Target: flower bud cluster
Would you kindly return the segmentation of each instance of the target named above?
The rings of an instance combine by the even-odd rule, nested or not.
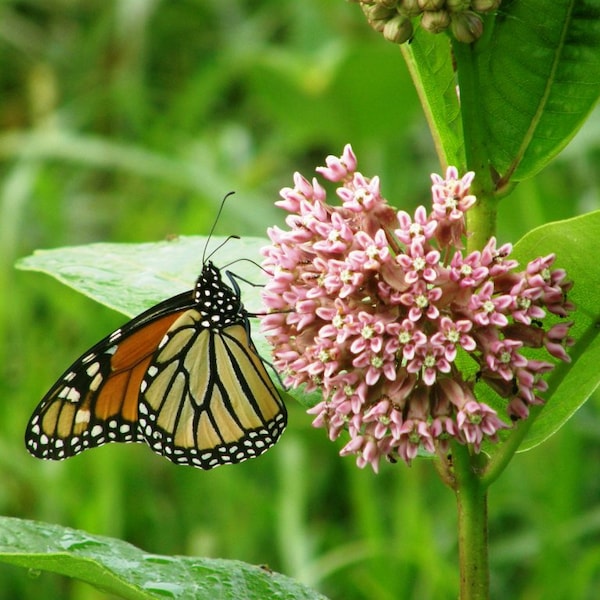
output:
[[[264,269],[272,275],[262,293],[269,312],[260,325],[273,347],[273,363],[287,385],[322,391],[322,401],[308,411],[315,415],[314,426],[326,427],[332,440],[347,430],[350,438],[340,453],[356,455],[358,466],[371,465],[376,471],[381,457],[409,462],[420,452],[446,452],[450,438],[479,452],[483,440],[496,441],[498,431],[509,426],[490,405],[479,398],[474,387],[488,385],[496,408],[503,407],[511,420],[526,418],[531,405],[539,403],[547,385],[542,376],[555,366],[547,357],[567,361],[570,322],[563,320],[574,307],[565,297],[572,285],[563,269],[553,269],[554,254],[534,259],[521,270],[511,257],[511,244],[499,245],[492,237],[481,251],[464,253],[465,214],[477,200],[468,192],[474,174],[459,175],[451,166],[444,176],[432,175],[432,208],[418,207],[413,215],[391,208],[381,194],[379,177],[367,178],[356,170],[358,161],[348,145],[340,158],[330,156],[316,172],[337,185],[338,206],[327,203],[326,192],[315,177],[311,182],[296,172],[293,188],[283,188],[278,205],[289,213],[286,219],[288,230],[272,227],[268,232],[272,244],[263,249]],[[538,348],[534,359],[524,348]]]
[[[415,24],[418,20],[422,28],[431,33],[440,33],[449,29],[457,40],[464,43],[472,43],[480,37],[483,31],[483,24],[479,13],[487,13],[495,11],[500,6],[501,0],[354,0],[360,3],[362,9],[370,25],[384,36],[387,40],[397,44],[402,44],[412,38]]]

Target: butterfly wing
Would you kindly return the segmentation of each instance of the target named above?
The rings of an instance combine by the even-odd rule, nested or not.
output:
[[[250,339],[249,323],[244,321],[221,327],[206,327],[199,311],[189,310],[174,323],[163,340],[144,378],[139,410],[140,428],[151,449],[178,464],[185,464],[207,469],[220,465],[237,463],[260,455],[277,442],[286,425],[286,412],[285,407]]]
[[[145,441],[138,428],[138,406],[140,386],[157,347],[169,328],[189,307],[194,305],[193,292],[189,291],[164,301],[138,316],[99,342],[73,363],[44,397],[34,412],[26,429],[25,444],[30,453],[39,458],[61,460],[77,454],[87,448],[99,446],[109,442],[136,442]]]
[[[285,427],[287,416],[285,408],[251,340],[248,316],[241,303],[236,282],[233,289],[223,282],[219,270],[207,261],[193,290],[164,301],[134,319],[101,341],[76,361],[45,396],[31,418],[26,431],[26,446],[33,455],[42,458],[60,460],[109,442],[145,442],[157,453],[178,464],[185,464],[207,469],[223,464],[232,464],[260,455],[277,442]]]

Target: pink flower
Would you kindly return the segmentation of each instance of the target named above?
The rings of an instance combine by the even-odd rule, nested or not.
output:
[[[373,237],[362,231],[357,232],[354,236],[354,243],[357,249],[352,251],[348,254],[348,261],[351,266],[358,270],[379,270],[382,264],[390,260],[390,252],[384,230],[379,229]]]
[[[465,221],[464,216],[466,212],[476,201],[475,197],[467,193],[474,176],[472,172],[467,173],[462,179],[458,179],[458,173],[455,167],[448,167],[445,179],[436,174],[432,174],[432,216],[438,223],[436,234],[440,246],[445,247],[453,244],[457,249],[463,246],[461,240],[465,232]]]
[[[408,465],[416,457],[420,447],[431,453],[435,452],[435,447],[432,435],[426,422],[419,420],[410,419],[405,421],[400,429],[396,452],[400,458],[402,458]]]
[[[574,339],[568,335],[570,327],[574,324],[571,322],[563,322],[557,324],[550,328],[545,337],[545,346],[549,353],[556,358],[565,362],[569,362],[572,360],[566,352],[566,348],[574,344]]]
[[[403,293],[400,297],[400,302],[408,308],[408,318],[413,321],[419,321],[424,314],[428,319],[434,320],[437,319],[440,313],[436,303],[442,297],[442,289],[431,286],[422,281],[417,281],[408,292]]]
[[[338,195],[343,202],[343,207],[355,213],[361,213],[375,209],[377,205],[384,202],[380,195],[379,178],[375,177],[370,180],[366,179],[358,172],[354,177],[351,186],[338,188]]]
[[[432,343],[443,348],[445,358],[451,363],[456,359],[457,345],[470,352],[475,350],[477,346],[475,340],[467,333],[472,329],[473,323],[467,319],[463,319],[456,322],[444,315],[439,322],[439,330],[431,338]]]
[[[440,253],[436,250],[431,250],[426,253],[421,241],[413,240],[408,249],[406,254],[399,254],[396,258],[397,262],[405,270],[405,281],[409,284],[414,284],[420,279],[432,283],[437,279],[438,273],[436,268],[440,259]]]
[[[473,252],[463,259],[462,254],[459,250],[455,254],[450,264],[450,279],[458,284],[462,287],[471,288],[475,288],[482,284],[489,274],[489,269],[482,264],[481,253],[477,251]]]
[[[396,355],[404,361],[408,361],[413,359],[417,348],[427,343],[427,336],[409,319],[404,319],[402,323],[394,322],[388,324],[386,328],[386,333],[389,338],[384,349],[386,353]]]
[[[480,448],[482,441],[486,438],[492,441],[496,441],[496,435],[499,430],[508,427],[497,416],[495,411],[485,404],[474,401],[470,401],[458,412],[456,421],[459,432],[463,435],[466,442],[473,445],[474,449],[478,452]]]
[[[402,210],[398,211],[398,220],[400,227],[394,231],[400,242],[408,246],[414,241],[419,242],[424,242],[432,238],[437,227],[437,221],[427,216],[425,207],[420,206],[415,210],[414,221],[409,214]]]
[[[493,325],[499,327],[505,327],[508,323],[508,318],[502,313],[512,305],[512,298],[508,296],[499,296],[495,295],[494,282],[488,279],[479,290],[471,296],[468,306],[475,324],[480,326]]]
[[[349,143],[345,146],[341,157],[336,157],[331,155],[326,158],[326,167],[317,167],[316,171],[330,181],[335,182],[341,181],[354,173],[357,165],[356,157]]]
[[[485,357],[487,368],[491,371],[496,373],[506,381],[512,381],[515,375],[515,369],[526,366],[528,360],[517,351],[522,347],[522,342],[515,340],[506,339],[496,341],[491,344]]]
[[[445,354],[444,347],[440,345],[436,345],[432,343],[429,343],[418,347],[414,358],[407,364],[406,368],[409,373],[420,373],[423,381],[426,386],[432,386],[436,381],[437,373],[449,373],[451,369],[450,362],[446,359]]]
[[[444,176],[432,175],[431,211],[420,205],[413,214],[392,209],[383,197],[379,177],[368,178],[357,170],[357,158],[348,144],[340,158],[329,156],[316,173],[337,184],[336,194],[341,202],[328,204],[325,188],[315,179],[310,181],[296,172],[293,188],[283,188],[278,206],[287,211],[286,228],[269,228],[270,245],[263,249],[263,268],[272,276],[263,291],[263,299],[270,312],[262,318],[261,327],[273,347],[273,364],[288,386],[322,391],[322,400],[307,412],[314,416],[313,426],[326,428],[332,441],[345,432],[350,436],[340,454],[354,455],[360,468],[369,465],[377,472],[382,458],[410,463],[419,452],[446,453],[452,439],[479,452],[484,441],[495,442],[499,430],[508,426],[491,407],[476,398],[475,382],[488,385],[504,403],[508,420],[527,418],[530,405],[540,403],[547,386],[544,376],[553,369],[556,360],[568,361],[571,321],[547,324],[547,313],[566,316],[574,309],[567,296],[572,285],[563,270],[553,269],[554,255],[533,259],[522,272],[510,255],[512,248],[491,238],[481,251],[462,254],[466,234],[465,215],[477,200],[469,193],[473,173],[462,176],[451,166]],[[536,359],[528,358],[527,348],[536,348]],[[460,370],[470,363],[468,375]],[[540,357],[545,352],[552,362]]]

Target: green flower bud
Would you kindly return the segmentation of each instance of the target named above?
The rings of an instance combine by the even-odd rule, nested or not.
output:
[[[445,0],[418,0],[418,4],[420,8],[424,11],[438,11],[443,8],[445,4]]]
[[[383,31],[383,35],[387,40],[397,44],[401,44],[407,41],[412,37],[413,31],[413,27],[411,21],[407,17],[397,14],[394,18],[390,19],[385,25]]]
[[[421,26],[427,31],[431,33],[439,33],[445,31],[449,26],[451,22],[450,16],[448,12],[444,10],[438,11],[430,11],[424,12],[421,21]]]
[[[397,5],[399,4],[399,0],[375,0],[375,4],[376,4],[389,9],[396,9]]]
[[[446,6],[447,10],[453,13],[459,13],[469,9],[471,5],[471,0],[446,0]]]
[[[419,15],[423,12],[419,5],[419,0],[401,0],[397,7],[397,11],[401,14],[411,18]]]
[[[368,21],[372,28],[381,33],[384,29],[387,22],[397,14],[395,10],[384,7],[380,5],[372,4],[374,5],[368,5],[362,4],[361,7]]]
[[[453,16],[451,26],[452,33],[459,42],[466,43],[471,43],[477,40],[481,35],[483,31],[483,25],[481,17],[472,11],[466,11],[464,12]]]
[[[471,0],[471,6],[472,10],[479,12],[490,12],[496,10],[500,6],[501,0]]]

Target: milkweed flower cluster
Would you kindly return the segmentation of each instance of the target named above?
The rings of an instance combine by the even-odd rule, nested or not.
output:
[[[457,170],[450,166],[444,176],[432,175],[432,208],[418,207],[413,214],[391,208],[381,194],[379,177],[368,178],[359,172],[355,155],[348,144],[340,158],[330,156],[317,171],[324,179],[337,183],[338,204],[327,204],[326,192],[315,177],[311,182],[296,172],[293,188],[283,188],[278,206],[287,211],[287,231],[277,227],[268,229],[271,244],[263,249],[265,270],[272,275],[263,291],[263,299],[270,312],[262,318],[262,328],[273,347],[273,363],[288,386],[322,391],[322,401],[308,411],[315,416],[313,425],[326,428],[332,441],[346,430],[350,437],[340,454],[355,454],[360,467],[370,464],[376,472],[381,458],[402,459],[409,465],[419,451],[446,452],[451,438],[479,452],[483,440],[497,441],[497,431],[508,426],[491,406],[476,398],[475,384],[487,383],[506,407],[507,416],[513,420],[527,418],[530,405],[542,402],[540,395],[548,387],[542,376],[554,367],[549,356],[568,362],[569,322],[558,319],[553,327],[543,324],[548,312],[565,318],[574,307],[565,297],[572,284],[562,269],[553,269],[554,255],[536,258],[519,271],[517,261],[510,258],[511,244],[499,245],[492,237],[482,250],[466,253],[463,244],[466,234],[465,215],[477,199],[469,193],[473,173],[459,177]],[[527,347],[541,349],[542,357],[528,358],[522,350]]]

